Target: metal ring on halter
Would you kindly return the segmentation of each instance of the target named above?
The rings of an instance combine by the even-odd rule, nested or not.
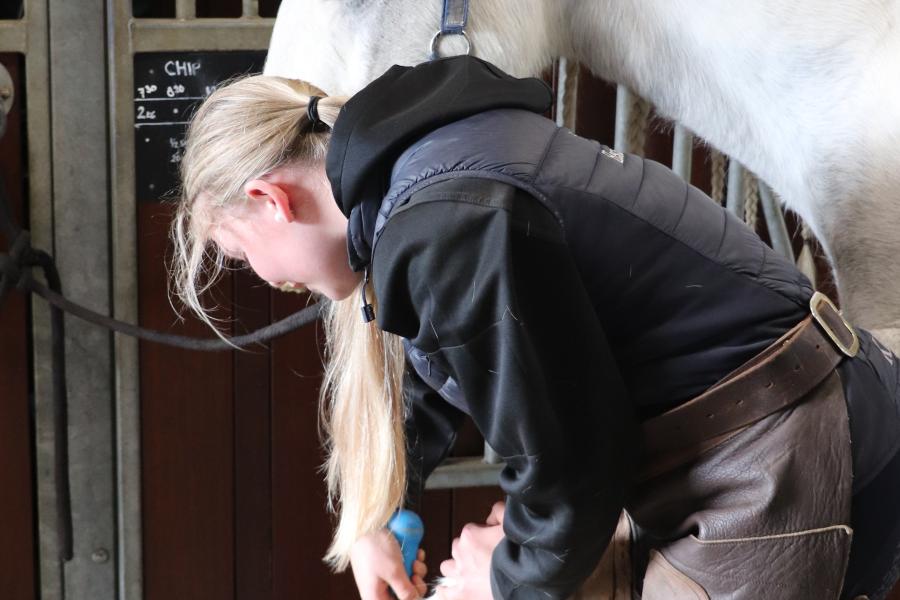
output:
[[[464,55],[469,55],[471,50],[471,44],[465,30],[460,30],[457,32],[446,32],[438,30],[434,35],[431,41],[430,48],[431,48],[430,59],[433,60],[437,58],[443,58],[438,55],[438,44],[440,39],[445,35],[461,35],[466,44]]]

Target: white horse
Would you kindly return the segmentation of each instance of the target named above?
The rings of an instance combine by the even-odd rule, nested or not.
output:
[[[475,0],[471,0],[467,31],[475,54],[518,76],[537,75],[559,55],[581,62],[599,76],[625,85],[654,104],[659,113],[682,124],[759,175],[809,224],[834,266],[843,310],[855,323],[871,330],[896,351],[900,350],[900,0]],[[431,38],[440,25],[442,0],[282,0],[264,72],[309,81],[331,94],[353,94],[393,64],[414,64],[426,59]],[[460,49],[459,39],[446,38],[448,54]]]

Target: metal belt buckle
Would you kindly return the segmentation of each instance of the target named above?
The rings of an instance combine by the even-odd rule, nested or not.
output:
[[[810,309],[813,316],[818,323],[832,341],[842,353],[849,357],[853,357],[858,353],[859,347],[859,339],[854,329],[846,320],[828,296],[816,290],[810,301]],[[841,321],[851,336],[852,342],[848,345],[843,343],[822,314],[821,308],[823,304],[830,308]]]

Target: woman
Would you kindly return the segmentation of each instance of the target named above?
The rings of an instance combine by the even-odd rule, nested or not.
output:
[[[175,287],[188,305],[208,320],[200,299],[206,250],[214,252],[212,279],[227,258],[243,261],[279,289],[307,288],[330,299],[326,322],[329,349],[323,398],[329,489],[341,515],[328,560],[339,569],[351,562],[363,600],[386,597],[388,584],[403,598],[422,592],[420,563],[415,588],[398,571],[399,554],[382,527],[401,503],[416,504],[426,477],[449,451],[463,415],[469,415],[506,464],[499,483],[508,497],[482,528],[467,528],[440,570],[456,584],[437,588],[442,598],[567,598],[591,573],[626,507],[640,536],[644,598],[850,598],[865,593],[881,598],[896,578],[900,458],[900,365],[867,333],[848,326],[789,262],[777,256],[737,220],[655,162],[621,154],[571,133],[539,115],[550,106],[551,92],[537,79],[513,79],[482,60],[460,56],[409,68],[396,66],[348,101],[316,97],[296,81],[254,76],[217,90],[201,107],[191,126],[183,164],[184,194],[173,231],[178,251]]]

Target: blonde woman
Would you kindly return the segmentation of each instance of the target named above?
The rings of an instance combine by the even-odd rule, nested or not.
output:
[[[900,364],[866,332],[852,328],[800,273],[739,222],[662,166],[582,139],[542,117],[552,97],[542,81],[512,78],[479,59],[460,57],[392,69],[345,103],[290,80],[257,75],[218,89],[200,108],[190,128],[182,169],[184,192],[173,231],[177,252],[174,286],[186,304],[210,321],[199,296],[227,260],[242,261],[277,288],[311,290],[327,299],[328,362],[322,398],[329,490],[339,521],[327,559],[339,570],[351,563],[362,600],[386,600],[390,586],[401,599],[425,594],[421,559],[411,582],[402,572],[399,550],[383,527],[396,508],[418,502],[425,478],[449,451],[463,416],[469,415],[506,464],[499,483],[507,495],[485,524],[466,527],[440,571],[453,582],[434,591],[444,600],[566,599],[593,571],[625,506],[634,519],[638,540],[636,588],[647,598],[883,598],[897,577],[900,492]]]

